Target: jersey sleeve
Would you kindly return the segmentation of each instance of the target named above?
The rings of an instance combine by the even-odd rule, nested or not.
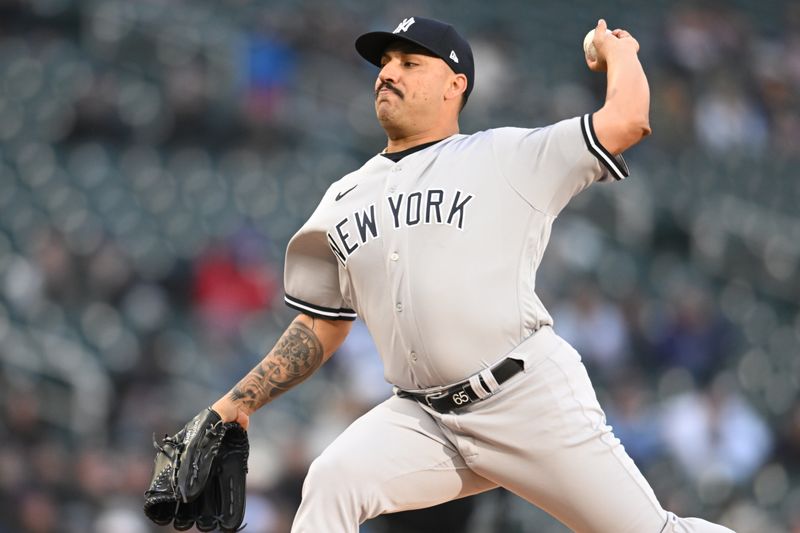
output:
[[[319,222],[316,212],[291,239],[287,248],[284,271],[285,301],[288,306],[310,316],[327,319],[342,320],[355,320],[357,314],[347,303],[342,295],[339,279],[338,262],[328,243],[327,231]]]
[[[494,130],[493,147],[496,159],[510,185],[536,209],[555,216],[566,206],[570,199],[596,181],[621,180],[629,175],[628,167],[621,155],[615,157],[600,144],[594,131],[592,115],[588,114],[581,117],[575,117],[539,129],[501,128]]]

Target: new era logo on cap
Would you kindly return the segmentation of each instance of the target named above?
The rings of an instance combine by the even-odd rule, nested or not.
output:
[[[472,51],[467,41],[449,24],[437,20],[420,17],[409,17],[403,19],[392,32],[382,31],[369,32],[360,36],[355,42],[355,46],[360,55],[374,65],[381,67],[381,59],[387,47],[398,40],[415,44],[429,51],[433,55],[443,60],[454,72],[465,75],[468,82],[465,95],[467,98],[474,85],[474,65]]]

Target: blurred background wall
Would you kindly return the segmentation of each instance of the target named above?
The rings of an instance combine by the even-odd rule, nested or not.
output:
[[[583,64],[581,40],[600,15],[637,36],[652,92],[652,137],[626,154],[633,173],[624,183],[594,187],[576,198],[557,222],[536,287],[556,318],[556,330],[581,351],[615,430],[666,506],[681,515],[703,515],[744,533],[800,532],[800,111],[800,4],[786,0],[688,2],[469,0],[386,2],[269,0],[0,0],[0,533],[150,532],[139,507],[152,470],[152,434],[171,432],[223,393],[263,356],[294,315],[282,305],[282,260],[287,240],[311,212],[328,185],[383,148],[385,140],[373,116],[371,89],[376,71],[355,54],[352,40],[365,30],[392,28],[407,15],[431,16],[451,21],[471,40],[476,56],[476,88],[462,117],[463,133],[504,125],[537,126],[597,109],[603,101],[605,80]],[[307,383],[253,416],[247,523],[253,533],[287,532],[308,463],[350,421],[390,393],[367,332],[358,325],[338,355]],[[365,523],[363,532],[559,532],[565,529],[537,509],[500,490],[424,514],[400,516]]]

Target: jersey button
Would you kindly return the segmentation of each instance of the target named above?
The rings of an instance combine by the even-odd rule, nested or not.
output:
[[[410,354],[411,356],[411,360],[414,362],[418,361],[417,360],[417,356],[416,352],[412,351]]]
[[[393,252],[390,256],[390,258],[392,261],[396,261],[399,259],[399,255],[397,252]]]
[[[397,302],[395,307],[398,312],[402,312],[403,307],[401,302]]]

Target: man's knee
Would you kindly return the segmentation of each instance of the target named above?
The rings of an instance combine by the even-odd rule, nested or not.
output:
[[[357,529],[357,525],[386,511],[375,484],[368,471],[356,458],[342,458],[323,455],[312,462],[303,485],[301,505],[296,520],[297,531],[306,531],[299,526],[321,519],[340,525],[342,531],[349,531]],[[308,531],[322,531],[312,528]]]
[[[310,466],[303,485],[303,499],[309,498],[331,500],[336,500],[349,506],[360,507],[364,505],[364,499],[369,495],[367,488],[371,481],[368,476],[368,472],[355,460],[349,458],[345,459],[327,456],[324,454],[314,460]]]
[[[302,500],[293,524],[292,533],[307,533],[330,530],[333,526],[336,531],[351,532],[357,531],[359,523],[363,521],[362,506],[350,485],[352,480],[348,475],[348,467],[340,461],[332,460],[323,454],[312,462],[303,484],[302,493]]]
[[[337,486],[339,481],[347,483],[346,471],[341,462],[327,459],[324,455],[314,459],[309,468],[304,483],[303,493],[311,489],[318,490],[332,489]]]

